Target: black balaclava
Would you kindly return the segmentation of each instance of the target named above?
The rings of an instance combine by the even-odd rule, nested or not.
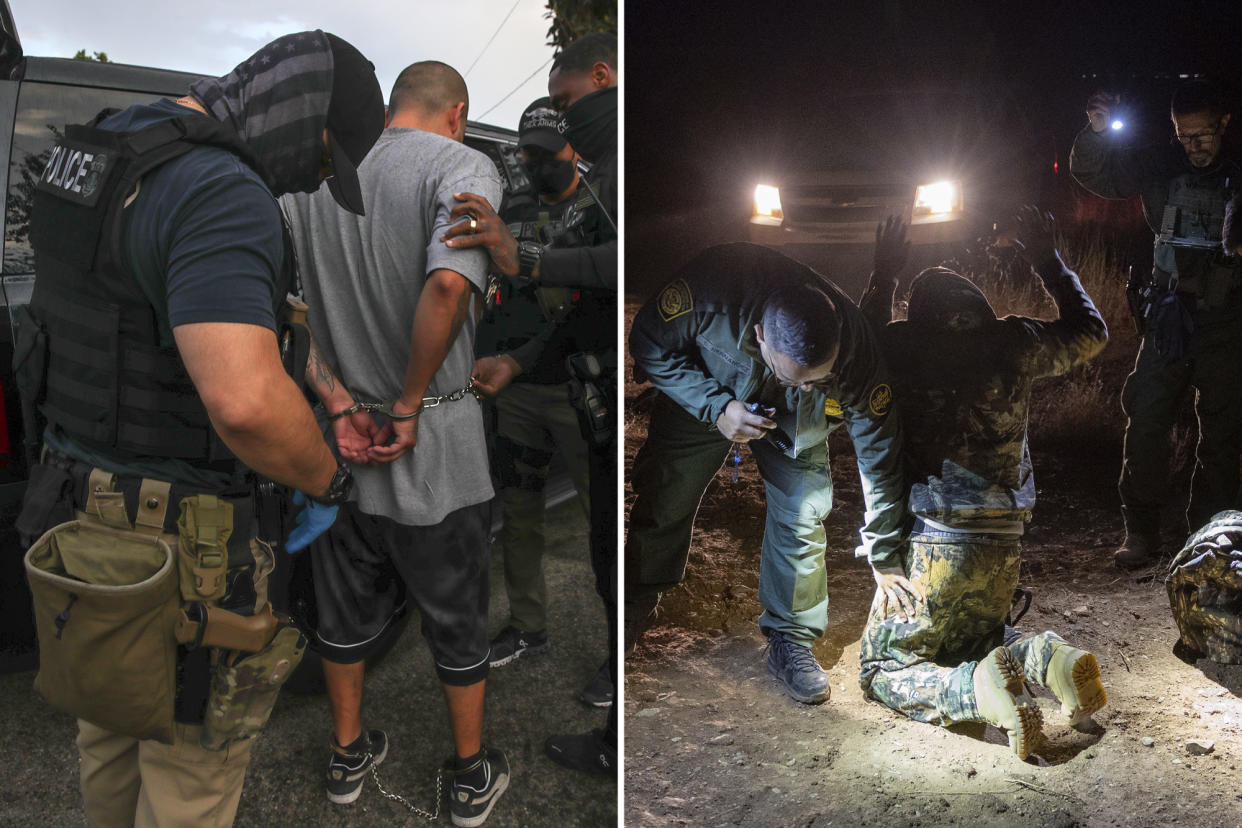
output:
[[[617,87],[609,87],[585,95],[565,110],[560,126],[561,132],[582,158],[592,163],[596,163],[609,153],[615,153],[617,146]]]
[[[276,196],[291,192],[313,192],[319,187],[322,152],[322,138],[333,88],[333,63],[331,47],[324,32],[317,30],[283,36],[265,46],[224,77],[196,81],[188,91],[217,119],[232,125],[264,166],[258,171]]]

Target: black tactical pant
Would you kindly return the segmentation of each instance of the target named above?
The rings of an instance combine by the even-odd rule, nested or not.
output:
[[[1242,318],[1225,321],[1198,314],[1188,353],[1182,359],[1169,359],[1158,353],[1150,337],[1143,338],[1133,371],[1126,380],[1122,395],[1123,410],[1128,416],[1119,489],[1129,531],[1150,532],[1158,527],[1161,506],[1169,500],[1170,437],[1179,409],[1192,389],[1200,433],[1187,516],[1190,532],[1200,528],[1218,511],[1236,507],[1239,487],[1239,459],[1242,454]]]

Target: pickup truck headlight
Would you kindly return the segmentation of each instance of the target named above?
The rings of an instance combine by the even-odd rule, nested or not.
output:
[[[753,207],[753,217],[766,223],[779,224],[783,221],[783,213],[780,200],[779,188],[771,185],[760,184],[755,188]]]
[[[913,210],[913,218],[944,218],[963,211],[962,185],[960,181],[947,180],[921,185],[916,188]]]

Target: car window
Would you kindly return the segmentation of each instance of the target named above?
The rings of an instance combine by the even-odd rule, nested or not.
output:
[[[3,269],[4,275],[33,273],[33,256],[29,241],[29,215],[35,182],[45,166],[52,146],[66,124],[87,122],[102,109],[110,107],[122,108],[138,101],[153,100],[156,96],[126,91],[33,82],[22,83],[15,117],[12,154],[10,159],[9,190],[6,206]]]

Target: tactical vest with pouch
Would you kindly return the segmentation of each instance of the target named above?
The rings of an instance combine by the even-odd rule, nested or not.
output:
[[[123,209],[145,174],[200,145],[229,149],[258,172],[261,164],[232,128],[203,114],[189,113],[126,134],[98,129],[96,125],[111,113],[106,110],[89,124],[68,126],[37,183],[32,207],[31,240],[35,252],[37,277],[31,302],[19,319],[19,350],[30,364],[18,368],[23,399],[31,399],[41,415],[83,446],[119,460],[143,456],[175,458],[228,470],[234,459],[213,428],[175,347],[160,344],[160,315],[125,268],[122,252]],[[276,292],[276,316],[296,278],[291,245],[286,229],[284,265]]]

